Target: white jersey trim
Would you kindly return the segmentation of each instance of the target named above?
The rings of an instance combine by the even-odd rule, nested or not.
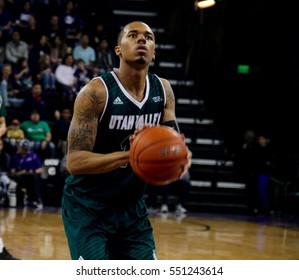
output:
[[[164,85],[160,78],[161,77],[159,77],[155,74],[154,74],[158,79],[160,82],[163,90],[164,96],[164,108],[166,105],[167,101],[166,97],[166,93]]]
[[[106,100],[105,105],[103,111],[99,120],[99,124],[100,123],[104,115],[107,108],[108,103],[109,99],[109,92],[106,84],[104,80],[100,77],[97,77],[93,79],[99,78],[102,82],[106,90]]]

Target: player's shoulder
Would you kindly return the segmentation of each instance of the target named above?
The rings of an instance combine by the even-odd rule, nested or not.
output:
[[[165,85],[165,84],[169,85],[170,84],[168,80],[165,78],[163,78],[159,77],[160,81]]]
[[[90,105],[94,108],[97,108],[93,106],[98,106],[98,110],[93,110],[94,113],[101,113],[104,107],[103,107],[106,103],[107,98],[107,94],[106,89],[101,79],[95,78],[90,81],[81,89],[76,98],[75,103],[75,111],[80,111],[82,112],[90,109]]]
[[[148,74],[149,78],[156,79],[160,81],[163,85],[170,85],[169,81],[165,78],[161,77],[154,73],[150,73],[150,71]]]
[[[157,75],[158,80],[159,79],[166,91],[170,89],[171,87],[169,80],[165,78],[159,77]]]
[[[87,85],[99,87],[97,86],[104,86],[103,79],[102,81],[101,76],[97,77],[96,77],[92,79],[91,79],[89,83],[87,83]]]
[[[79,96],[83,96],[91,94],[94,95],[102,96],[106,94],[106,89],[102,80],[98,77],[94,78],[85,85],[80,91],[78,95]]]

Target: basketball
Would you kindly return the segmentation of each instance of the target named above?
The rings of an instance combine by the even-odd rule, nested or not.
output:
[[[160,125],[146,128],[138,133],[132,141],[130,146],[129,159],[130,164],[135,174],[144,181],[153,185],[166,185],[174,179],[179,178],[184,170],[184,166],[188,161],[187,157],[188,155],[188,149],[181,134],[167,126]]]

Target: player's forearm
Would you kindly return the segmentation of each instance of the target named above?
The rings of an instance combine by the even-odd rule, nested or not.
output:
[[[94,174],[105,173],[115,169],[129,162],[129,152],[122,152],[122,151],[106,154],[99,154],[86,151],[73,151],[68,154],[67,159],[67,168],[71,175],[90,174]]]

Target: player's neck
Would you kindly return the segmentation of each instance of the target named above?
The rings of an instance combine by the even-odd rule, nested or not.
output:
[[[147,72],[143,71],[137,71],[133,69],[130,69],[130,71],[123,71],[120,69],[114,69],[113,71],[117,76],[121,83],[124,87],[134,98],[138,100],[142,100],[143,99],[146,87],[146,78]]]
[[[132,68],[127,68],[121,67],[119,68],[114,68],[113,70],[123,85],[127,85],[129,87],[134,87],[139,88],[144,86],[147,74],[147,72],[145,69],[139,70]]]

